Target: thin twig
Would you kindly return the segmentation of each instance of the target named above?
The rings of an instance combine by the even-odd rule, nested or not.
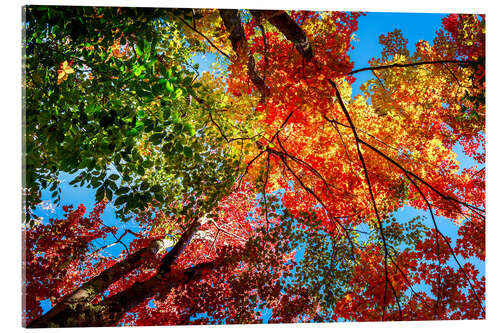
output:
[[[387,306],[386,302],[387,298],[387,285],[389,284],[397,301],[399,309],[401,320],[402,318],[402,312],[399,303],[399,298],[395,291],[394,287],[388,276],[388,253],[387,242],[383,230],[382,222],[378,210],[372,188],[366,165],[359,143],[359,138],[357,134],[356,129],[352,120],[343,102],[341,95],[334,82],[330,79],[328,79],[329,84],[334,88],[337,99],[348,121],[354,136],[356,140],[356,145],[358,153],[359,158],[362,164],[372,204],[374,208],[375,214],[377,218],[379,228],[384,248],[384,264],[385,278],[384,305],[382,320],[384,320],[385,312]]]
[[[266,228],[266,232],[270,231],[269,230],[269,224],[268,213],[266,188],[268,181],[269,176],[270,160],[270,154],[267,154],[267,161],[266,176],[265,181],[263,185],[263,197],[265,210]]]
[[[484,312],[484,309],[475,289],[467,274],[458,260],[452,247],[448,240],[437,227],[431,207],[429,202],[423,193],[418,185],[409,176],[409,174],[406,174],[419,193],[428,206],[435,228],[436,232],[440,235],[447,245],[454,259],[460,270],[470,286],[475,298],[479,305],[482,311]]]
[[[353,253],[355,246],[349,234],[341,222],[334,216],[330,212],[327,207],[321,199],[312,189],[305,185],[301,178],[293,171],[286,161],[286,155],[278,151],[272,150],[268,148],[267,151],[276,155],[280,158],[284,165],[299,183],[306,192],[310,193],[323,208],[327,214],[329,218],[336,226],[341,228],[344,232],[351,246],[351,257],[354,258],[354,253]]]
[[[198,34],[202,37],[213,47],[220,53],[228,59],[230,59],[230,56],[223,51],[218,48],[211,40],[198,30],[194,27],[181,18],[179,17],[176,18],[180,20],[180,21],[192,30]]]
[[[250,167],[252,163],[258,159],[265,151],[263,150],[253,158],[247,165],[244,172],[239,178],[238,184],[236,188],[238,190],[241,185],[242,180],[246,174],[247,174]]]
[[[438,190],[431,185],[420,177],[414,173],[406,169],[393,159],[382,152],[378,149],[366,142],[361,139],[358,141],[389,161],[405,173],[405,172],[421,182],[438,195],[444,199],[452,201],[464,206],[468,208],[479,216],[483,219],[486,217],[480,212],[484,212],[484,209],[479,208],[459,200],[443,193]]]
[[[244,238],[228,231],[219,226],[218,225],[215,221],[211,220],[212,224],[216,227],[218,231],[220,231],[225,234],[233,237],[243,242],[245,242],[248,240]]]
[[[472,66],[478,63],[477,61],[467,61],[457,60],[451,59],[453,60],[446,60],[424,61],[405,64],[396,63],[392,64],[376,66],[362,68],[343,74],[346,76],[355,74],[360,72],[367,71],[371,71],[381,69],[386,69],[396,67],[400,68],[417,66],[431,64],[437,64],[452,63],[459,64],[465,66]]]

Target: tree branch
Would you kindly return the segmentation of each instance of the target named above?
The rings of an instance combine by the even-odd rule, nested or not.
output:
[[[427,61],[423,61],[405,64],[396,63],[392,64],[376,66],[361,68],[344,74],[345,76],[354,74],[365,71],[371,71],[375,70],[392,68],[396,67],[400,68],[417,66],[431,64],[442,64],[451,63],[458,64],[464,66],[472,66],[478,63],[477,61],[456,60],[453,59],[449,60],[443,60]]]
[[[470,286],[476,300],[482,311],[484,312],[484,309],[477,293],[468,276],[464,270],[462,266],[458,260],[452,247],[448,240],[437,227],[437,226],[431,206],[424,194],[414,180],[410,176],[407,172],[406,174],[407,178],[410,180],[413,185],[417,190],[424,201],[425,201],[432,218],[436,233],[436,238],[438,234],[439,234],[443,240],[444,240],[461,272]],[[440,279],[441,272],[440,259],[439,262],[439,277]],[[440,296],[438,294],[438,302]],[[439,244],[438,246],[438,252],[439,250]],[[438,256],[439,258],[439,251]],[[436,241],[437,243],[437,238]]]
[[[280,32],[284,34],[287,39],[293,43],[299,52],[306,60],[310,60],[313,56],[313,52],[312,47],[305,33],[293,19],[283,10],[249,10],[255,18],[265,18],[270,23],[277,28]]]
[[[230,59],[230,56],[226,53],[217,47],[211,40],[198,30],[197,30],[195,26],[192,26],[187,22],[181,18],[179,17],[175,17],[178,19],[185,25],[198,34],[202,37],[214,48],[220,53],[227,58]],[[193,18],[193,22],[194,24],[194,20]]]
[[[195,219],[181,236],[175,245],[162,260],[162,262],[158,271],[159,276],[169,273],[172,265],[177,259],[184,250],[194,236],[198,230],[202,223],[199,218],[195,218]],[[205,218],[203,217],[203,223]]]
[[[420,177],[414,173],[406,169],[393,159],[382,152],[373,146],[359,138],[360,143],[366,146],[393,164],[405,173],[407,173],[413,177],[421,182],[434,192],[445,200],[449,200],[455,202],[460,205],[462,205],[468,208],[479,216],[483,219],[485,219],[485,215],[481,213],[485,210],[466,203],[443,193],[438,190],[431,185]]]
[[[219,14],[223,21],[225,27],[230,33],[229,37],[233,49],[237,55],[239,60],[247,61],[248,74],[250,79],[257,88],[261,94],[261,102],[270,95],[270,89],[266,85],[263,79],[259,75],[257,71],[253,55],[249,49],[240,17],[239,11],[232,9],[220,9]]]
[[[330,79],[328,79],[329,84],[334,88],[337,99],[348,121],[356,141],[356,145],[359,158],[362,164],[363,169],[368,187],[368,189],[378,223],[378,225],[380,232],[384,248],[384,259],[385,281],[386,282],[384,296],[384,309],[382,317],[382,320],[384,320],[385,311],[387,306],[387,285],[389,285],[397,302],[398,308],[399,308],[400,318],[402,321],[402,315],[401,308],[399,302],[399,298],[394,288],[393,284],[390,280],[388,274],[388,253],[387,242],[384,235],[381,217],[380,217],[376,203],[372,188],[365,161],[359,145],[359,138],[357,134],[356,129],[353,122],[343,101],[339,91],[336,86],[334,82]]]
[[[355,245],[351,238],[349,233],[338,218],[332,215],[323,201],[311,188],[306,185],[303,181],[291,168],[286,161],[286,154],[269,148],[265,151],[268,151],[268,153],[272,153],[278,156],[285,166],[293,176],[299,183],[304,190],[312,195],[325,211],[331,221],[333,225],[336,225],[338,231],[340,227],[343,230],[350,244],[351,248],[351,257],[354,258],[354,253]],[[278,140],[280,147],[284,150],[283,146],[282,146],[280,141]]]
[[[31,328],[46,327],[52,322],[56,322],[61,319],[61,315],[67,311],[69,307],[77,307],[89,303],[100,293],[104,292],[110,285],[119,280],[122,276],[126,275],[136,268],[141,264],[143,257],[149,253],[155,255],[169,245],[165,240],[159,239],[153,241],[143,248],[132,254],[122,261],[105,270],[87,282],[67,296],[44,315],[32,321],[27,327]]]
[[[32,321],[27,327],[33,328],[48,327],[52,324],[64,326],[68,326],[68,318],[72,318],[76,311],[88,311],[93,306],[89,304],[98,294],[105,291],[110,285],[126,275],[139,266],[146,254],[151,253],[155,255],[161,250],[166,248],[170,243],[164,239],[153,241],[146,247],[129,256],[123,261],[112,266],[80,287],[44,315]],[[175,245],[163,259],[157,274],[157,279],[170,272],[172,265],[183,251],[190,241],[202,223],[197,217],[182,235]],[[87,322],[91,318],[86,318],[82,323],[76,326],[93,326]]]
[[[81,321],[76,321],[73,326],[100,326],[115,326],[125,313],[150,298],[158,294],[166,294],[179,285],[193,280],[202,277],[205,272],[215,269],[223,265],[221,261],[211,261],[198,264],[186,269],[180,274],[170,273],[162,276],[158,274],[143,282],[137,282],[127,289],[108,298],[95,306],[98,311],[98,315],[92,315],[92,307],[85,309],[79,317],[86,319]]]

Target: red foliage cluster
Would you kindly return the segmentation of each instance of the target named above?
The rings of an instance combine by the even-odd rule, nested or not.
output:
[[[97,239],[105,238],[108,233],[113,233],[117,229],[104,226],[100,217],[106,205],[104,201],[97,204],[88,217],[84,217],[86,209],[83,205],[79,205],[74,211],[71,206],[63,207],[65,214],[63,219],[51,219],[47,224],[41,223],[25,230],[23,234],[25,238],[25,257],[24,261],[25,269],[25,315],[27,322],[41,315],[42,311],[40,301],[49,299],[55,305],[62,297],[70,292],[91,275],[84,274],[91,258],[88,252],[90,243]]]
[[[467,60],[475,60],[485,57],[485,29],[484,23],[485,15],[479,15],[480,19],[474,19],[471,15],[451,14],[443,18],[443,27],[449,33],[450,42],[455,44],[457,56]]]

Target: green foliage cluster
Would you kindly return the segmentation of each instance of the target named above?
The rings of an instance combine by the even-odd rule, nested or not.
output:
[[[372,228],[370,232],[363,231],[363,224],[350,231],[350,239],[346,237],[335,237],[326,230],[320,226],[322,219],[313,211],[303,212],[299,218],[292,216],[286,209],[270,210],[269,216],[279,218],[281,223],[268,233],[269,240],[276,243],[280,253],[286,253],[294,250],[303,251],[300,262],[286,277],[285,289],[292,289],[299,286],[307,289],[310,297],[318,302],[325,317],[335,316],[334,310],[338,301],[351,292],[360,293],[352,283],[355,274],[355,269],[361,265],[360,254],[367,246],[378,244],[380,249],[380,257],[384,257],[383,244],[380,233]],[[390,215],[384,218],[384,236],[391,256],[406,251],[413,251],[416,243],[423,238],[428,229],[420,215],[406,222],[397,222],[395,218]],[[286,235],[288,241],[283,243],[278,235]]]
[[[31,210],[40,202],[41,190],[49,189],[56,204],[60,201],[59,177],[64,173],[75,176],[69,184],[96,189],[96,200],[113,200],[120,218],[126,219],[130,212],[138,212],[152,203],[162,205],[169,202],[169,210],[174,213],[186,212],[198,197],[219,195],[220,189],[230,183],[232,162],[213,149],[207,127],[207,113],[203,106],[192,101],[192,96],[203,98],[205,94],[213,94],[209,88],[200,89],[201,83],[195,82],[197,75],[190,66],[192,53],[182,35],[181,26],[170,18],[178,16],[189,20],[189,11],[163,9],[109,8],[28,6],[26,10],[24,49],[25,73],[25,145],[24,158],[26,205],[26,220],[31,223],[36,217]],[[74,72],[68,79],[58,82],[58,67],[65,61],[72,65]]]

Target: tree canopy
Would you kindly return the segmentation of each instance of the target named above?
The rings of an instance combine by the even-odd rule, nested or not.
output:
[[[260,323],[266,315],[272,323],[304,322],[470,319],[485,318],[485,278],[480,268],[485,259],[485,16],[451,14],[445,17],[433,41],[420,41],[412,53],[400,29],[381,36],[382,54],[374,54],[369,67],[357,68],[348,55],[361,13],[266,10],[121,8],[26,6],[24,22],[24,179],[25,299],[23,316],[27,327]],[[63,206],[64,216],[43,220],[37,212],[45,192],[50,192],[54,205],[65,201],[60,187],[67,178],[72,186],[94,190],[95,207]],[[352,85],[360,72],[371,72],[374,78],[362,83],[359,95],[352,92]],[[201,54],[217,59],[211,71],[200,71],[197,59]],[[477,165],[461,169],[455,148],[460,147]],[[422,215],[407,221],[396,216],[402,207],[416,208]],[[106,225],[101,218],[106,206],[116,211],[116,225]],[[125,249],[117,256],[106,254],[106,249],[121,243]],[[457,236],[442,232],[445,223],[457,225]],[[50,300],[50,311],[43,313],[42,300]],[[134,236],[130,243],[122,242],[126,234]]]

